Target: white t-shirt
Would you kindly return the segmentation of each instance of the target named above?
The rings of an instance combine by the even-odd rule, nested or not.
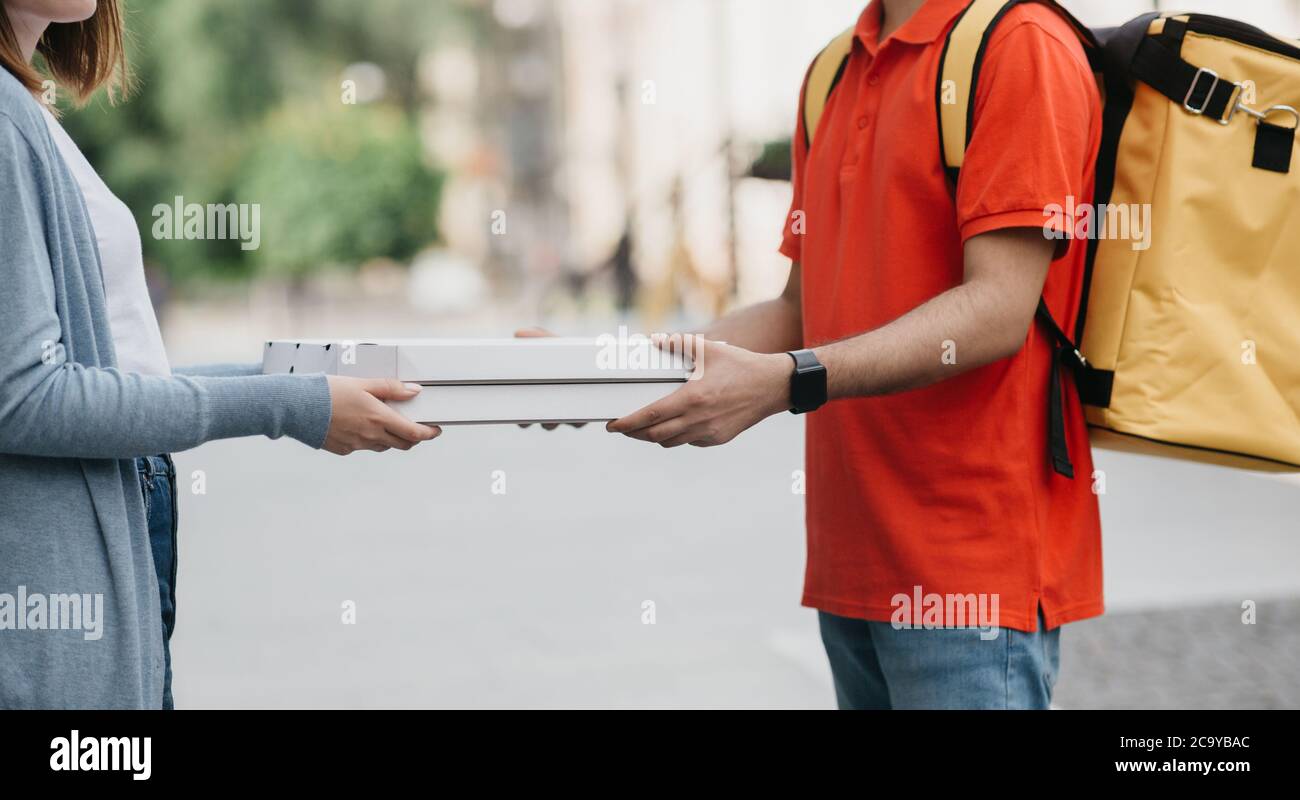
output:
[[[146,285],[143,265],[141,237],[135,220],[128,207],[110,191],[54,116],[42,105],[48,127],[60,153],[76,180],[84,197],[96,238],[101,261],[108,314],[119,368],[125,372],[167,376],[171,374],[155,312]]]

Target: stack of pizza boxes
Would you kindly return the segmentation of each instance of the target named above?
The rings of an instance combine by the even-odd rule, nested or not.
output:
[[[648,337],[622,334],[593,338],[306,340],[276,340],[265,343],[263,373],[324,374],[369,378],[394,379],[424,387],[415,399],[389,404],[414,421],[439,425],[507,423],[604,421],[620,418],[681,388],[695,370],[687,348],[659,346]]]

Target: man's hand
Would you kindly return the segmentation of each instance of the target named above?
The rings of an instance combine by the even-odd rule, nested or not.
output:
[[[383,400],[408,400],[419,394],[420,386],[395,380],[365,379],[327,375],[332,407],[330,425],[323,448],[332,453],[346,455],[358,450],[385,451],[391,448],[408,450],[417,443],[435,438],[442,432],[440,428],[412,422],[385,404]]]
[[[688,444],[704,447],[725,444],[766,417],[790,409],[790,382],[794,364],[788,353],[760,354],[725,344],[692,337],[686,342],[702,343],[702,354],[694,353],[697,374],[680,389],[662,400],[607,425],[608,431],[670,447]]]

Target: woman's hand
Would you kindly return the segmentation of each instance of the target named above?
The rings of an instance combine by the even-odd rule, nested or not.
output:
[[[415,384],[405,384],[394,379],[363,379],[339,376],[327,376],[332,406],[331,420],[323,448],[331,453],[346,455],[358,450],[385,451],[391,448],[408,450],[417,443],[435,438],[442,432],[440,428],[412,422],[385,404],[384,400],[408,400],[419,394],[421,387]]]

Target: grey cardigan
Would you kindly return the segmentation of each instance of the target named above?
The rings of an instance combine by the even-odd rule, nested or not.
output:
[[[324,376],[262,376],[249,369],[221,368],[161,377],[126,373],[116,370],[96,241],[79,188],[57,151],[36,101],[9,72],[0,68],[0,708],[160,708],[163,682],[159,597],[134,457],[189,449],[209,440],[254,435],[289,436],[316,448],[323,444],[332,411]]]

